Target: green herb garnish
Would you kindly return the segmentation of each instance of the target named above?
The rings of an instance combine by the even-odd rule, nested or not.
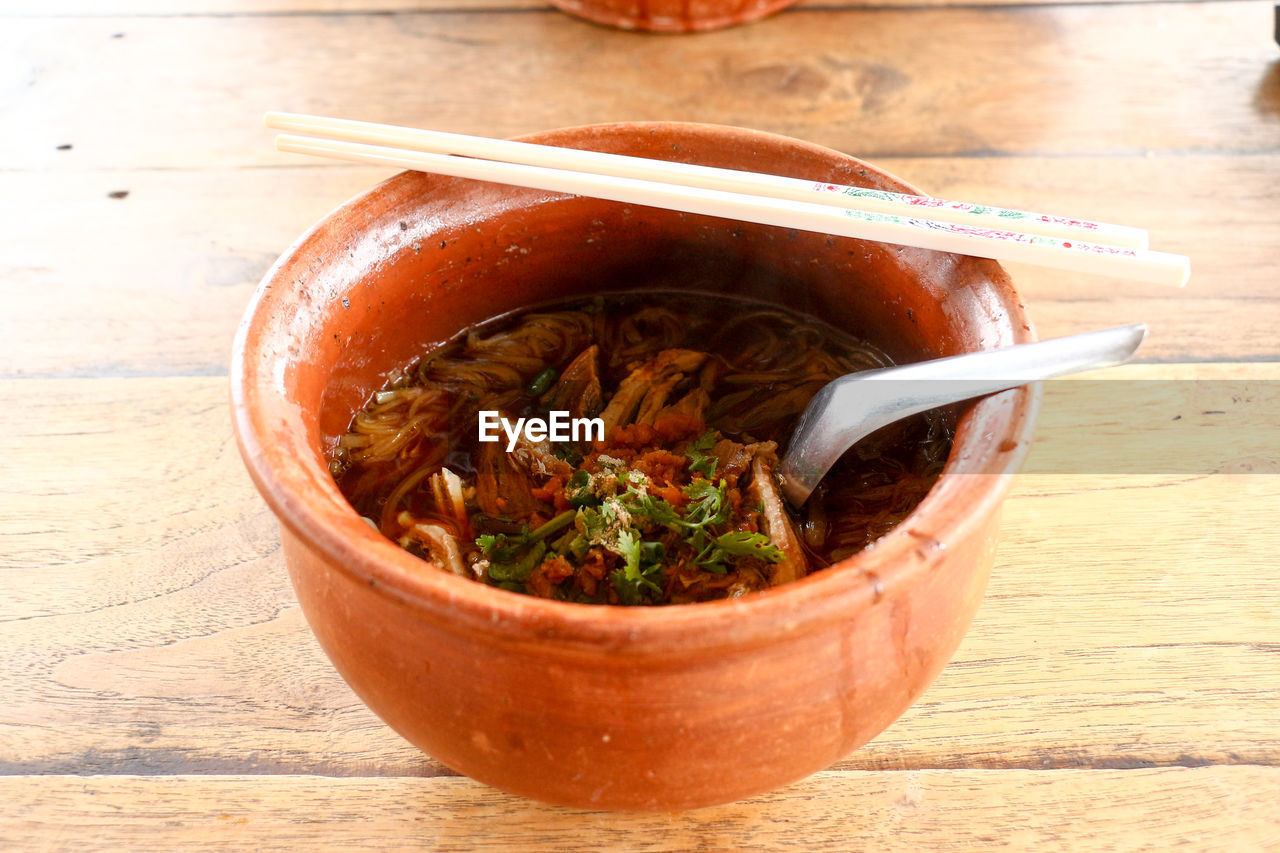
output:
[[[583,508],[577,512],[577,526],[588,540],[596,541],[601,538],[609,526],[609,522],[605,517],[603,512],[599,509]]]
[[[722,575],[728,570],[725,561],[727,557],[748,557],[771,563],[780,562],[783,558],[781,551],[773,545],[768,536],[762,533],[751,533],[744,531],[734,531],[717,536],[707,543],[695,559],[695,563],[709,571]]]
[[[625,495],[626,507],[632,515],[646,518],[657,524],[676,530],[682,522],[682,518],[674,506],[666,501],[643,492],[632,486]]]
[[[717,485],[708,480],[696,479],[682,490],[690,500],[689,506],[685,513],[684,522],[687,526],[702,528],[712,525],[723,523],[728,520],[730,510],[727,499],[727,484],[722,478]]]
[[[528,388],[528,393],[532,396],[540,396],[550,389],[557,377],[558,373],[554,368],[549,367],[541,372],[533,379]]]
[[[542,560],[547,550],[546,544],[543,540],[573,523],[577,510],[566,510],[532,531],[527,530],[519,534],[482,534],[474,540],[490,563],[488,573],[489,577],[496,581],[524,581]]]
[[[491,558],[487,573],[490,579],[500,582],[509,581],[523,582],[531,575],[533,571],[542,561],[547,551],[546,544],[540,541],[535,544],[516,559],[508,561],[504,561]]]
[[[476,538],[476,542],[486,557],[502,560],[509,560],[528,546],[541,540],[573,523],[576,514],[576,510],[566,510],[532,531],[525,530],[519,534],[484,534]]]
[[[632,605],[639,604],[650,595],[659,594],[663,591],[653,578],[660,576],[663,547],[659,542],[643,542],[629,529],[621,531],[618,537],[618,549],[625,562],[624,568],[610,572],[610,578],[623,604]]]
[[[684,455],[690,459],[689,470],[695,473],[700,473],[709,480],[714,477],[716,467],[718,462],[717,458],[708,454],[717,442],[715,430],[710,430],[688,446]]]
[[[571,505],[579,507],[599,504],[600,500],[592,491],[592,476],[584,469],[578,469],[571,475],[565,487],[568,501]]]

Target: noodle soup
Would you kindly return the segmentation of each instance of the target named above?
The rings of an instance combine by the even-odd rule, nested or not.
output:
[[[734,297],[647,291],[576,299],[503,316],[466,331],[397,373],[355,418],[333,455],[331,470],[348,500],[377,530],[424,560],[424,571],[443,570],[510,591],[570,602],[639,605],[695,602],[739,596],[799,579],[866,548],[913,509],[939,475],[951,446],[950,421],[932,413],[881,431],[850,451],[800,512],[782,501],[773,472],[796,420],[816,391],[838,376],[891,363],[880,350],[804,315]],[[520,434],[512,425],[556,422],[561,415],[577,433]],[[486,437],[485,425],[503,427]],[[590,421],[598,430],[575,430]]]

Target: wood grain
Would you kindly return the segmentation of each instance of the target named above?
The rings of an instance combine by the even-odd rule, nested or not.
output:
[[[278,164],[259,123],[268,108],[318,113],[498,136],[610,120],[691,120],[762,128],[877,158],[963,155],[1146,156],[1164,153],[1277,153],[1280,79],[1269,39],[1270,9],[1254,1],[1210,4],[1071,5],[1006,8],[799,10],[756,25],[688,38],[643,37],[597,27],[558,13],[528,12],[181,17],[8,19],[0,30],[0,49],[13,73],[0,77],[0,124],[29,131],[6,139],[5,169],[206,169]]]
[[[437,776],[452,772],[414,750],[372,716],[333,672],[304,625],[281,565],[276,527],[243,473],[229,430],[224,378],[0,381],[4,410],[25,412],[0,437],[13,497],[0,522],[0,675],[8,690],[0,711],[0,774],[302,773],[335,776]],[[988,597],[957,656],[920,702],[878,738],[837,766],[842,769],[1015,768],[1114,768],[1227,764],[1280,765],[1280,621],[1270,603],[1280,578],[1269,531],[1280,482],[1273,473],[1228,473],[1243,451],[1231,437],[1255,422],[1280,424],[1280,374],[1272,365],[1132,366],[1127,377],[1185,383],[1197,389],[1197,404],[1230,410],[1227,420],[1188,417],[1174,446],[1201,433],[1218,437],[1218,454],[1173,473],[1117,476],[1100,473],[1024,476],[1006,505],[1003,542]],[[1116,422],[1114,407],[1081,411],[1070,383],[1051,383],[1044,408],[1067,407],[1072,418],[1046,418],[1033,454]],[[1170,412],[1147,408],[1132,414],[1134,430],[1170,429]],[[1248,449],[1280,471],[1280,446]],[[1256,389],[1234,404],[1211,394],[1234,395],[1242,379]]]
[[[1228,2],[1209,6],[946,10],[931,28],[956,33],[923,52],[914,44],[920,10],[813,10],[742,30],[742,37],[636,38],[553,16],[520,14],[308,15],[128,19],[11,19],[0,32],[16,73],[0,77],[0,120],[31,131],[7,138],[0,180],[0,218],[8,223],[0,269],[9,291],[0,339],[0,376],[215,375],[225,370],[232,333],[254,284],[288,243],[329,209],[387,174],[376,170],[320,165],[274,153],[259,121],[263,109],[285,107],[498,135],[613,118],[675,118],[751,125],[807,138],[875,161],[935,194],[1148,226],[1159,249],[1191,255],[1194,278],[1185,292],[1034,268],[1011,266],[1043,335],[1058,335],[1119,320],[1145,319],[1155,330],[1143,356],[1157,361],[1280,358],[1273,330],[1280,322],[1271,261],[1280,227],[1279,81],[1270,46],[1249,41],[1260,5]],[[1101,75],[1126,81],[1121,97],[1093,103]],[[654,85],[653,68],[682,68],[681,86]],[[1137,38],[1155,14],[1163,21],[1160,40]],[[928,52],[968,44],[958,60]],[[918,120],[921,115],[947,116],[943,125]]]
[[[278,254],[330,209],[389,175],[389,171],[343,166],[193,171],[108,171],[0,174],[0,217],[9,223],[0,274],[8,286],[0,343],[0,376],[216,375],[226,371],[233,333],[254,288]],[[1273,258],[1280,230],[1280,156],[1276,155],[1139,159],[1043,158],[939,158],[878,160],[878,164],[937,195],[1144,225],[1158,248],[1191,256],[1194,277],[1184,290],[1021,265],[1008,265],[1043,336],[1055,336],[1127,321],[1145,320],[1154,330],[1141,358],[1160,361],[1280,359],[1280,294],[1275,285]],[[1223,196],[1221,186],[1240,188]]]
[[[35,7],[25,0],[0,0],[0,16],[33,17],[75,16],[79,17],[277,15],[367,14],[460,11],[550,10],[555,7],[540,0],[112,0],[109,4],[94,0],[46,0]],[[1061,0],[982,0],[976,3],[971,0],[887,0],[840,2],[829,0],[806,0],[800,5],[781,14],[822,10],[897,7],[992,6],[1057,3]],[[1102,0],[1113,3],[1126,3],[1134,0]],[[1158,2],[1158,0],[1138,0],[1138,2]],[[1224,2],[1224,0],[1202,0],[1206,2]]]
[[[808,1],[753,25],[692,37],[650,37],[596,27],[529,0],[0,0],[0,405],[10,415],[0,440],[0,837],[2,850],[488,849],[773,850],[1280,850],[1280,626],[1274,513],[1280,498],[1280,293],[1275,286],[1280,227],[1280,80],[1268,2]],[[311,636],[282,569],[276,524],[247,479],[229,432],[226,377],[232,333],[253,288],[276,256],[319,217],[388,173],[276,155],[259,118],[266,109],[291,109],[498,136],[614,119],[678,119],[750,126],[812,140],[874,161],[934,194],[1147,226],[1156,248],[1191,256],[1194,277],[1185,291],[1010,265],[1042,336],[1141,319],[1152,325],[1145,361],[1118,374],[1133,394],[1099,393],[1091,381],[1050,383],[1032,457],[1005,505],[1002,542],[986,601],[952,662],[916,705],[872,743],[804,782],[747,802],[678,815],[606,815],[546,807],[481,786],[415,750],[376,718],[337,676]]]
[[[800,826],[805,851],[886,850],[1271,850],[1280,842],[1280,819],[1274,800],[1280,769],[1234,767],[1121,771],[988,771],[824,772],[780,792],[735,804],[676,814],[604,814],[549,807],[517,799],[464,779],[331,779],[300,777],[53,777],[0,780],[0,792],[14,817],[0,828],[0,844],[12,849],[242,850],[299,848],[464,851],[492,849],[682,851],[794,851]],[[1184,805],[1176,812],[1166,807],[1171,801]]]
[[[0,174],[0,218],[9,223],[7,250],[0,258],[8,305],[0,326],[12,331],[0,340],[0,375],[51,375],[226,374],[234,331],[256,285],[282,251],[333,207],[378,182],[386,173],[357,170],[278,169],[270,170],[163,172],[96,172],[74,175]],[[41,198],[33,207],[22,199]]]

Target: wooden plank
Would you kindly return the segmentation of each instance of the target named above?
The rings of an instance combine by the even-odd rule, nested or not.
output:
[[[182,16],[369,14],[456,11],[481,11],[546,10],[554,7],[541,0],[112,0],[109,6],[94,0],[47,0],[34,9],[27,0],[0,0],[0,16],[30,17],[77,16],[83,17]],[[965,0],[879,0],[863,2],[824,2],[820,0],[806,0],[782,14],[834,9],[881,8],[935,6],[999,6],[1003,5],[1058,4],[1062,0],[982,0],[976,3]],[[1110,3],[1157,2],[1162,0],[1101,0]],[[1227,0],[1205,0],[1205,2],[1223,2]]]
[[[717,850],[923,850],[1066,849],[1077,850],[1266,850],[1280,842],[1280,818],[1273,796],[1280,783],[1279,768],[1225,767],[1126,771],[993,771],[825,772],[783,790],[734,804],[672,814],[610,814],[549,807],[503,794],[465,779],[330,779],[307,777],[19,777],[0,779],[9,817],[0,826],[0,843],[9,849],[75,850],[100,849],[211,851],[323,846],[343,850]]]
[[[1275,46],[1258,35],[1269,26],[1269,9],[1252,1],[1230,3],[922,9],[797,10],[759,25],[688,38],[643,38],[590,25],[558,13],[527,12],[140,18],[12,18],[0,30],[0,50],[13,70],[0,81],[0,124],[29,130],[6,139],[6,169],[180,169],[278,164],[259,125],[263,110],[289,109],[498,136],[613,119],[671,119],[755,126],[875,157],[1016,154],[1115,156],[1196,152],[1276,152],[1277,136],[1263,115],[1275,105],[1269,69]]]
[[[6,311],[0,322],[0,375],[45,375],[224,374],[229,363],[233,333],[253,291],[276,257],[326,212],[380,180],[382,172],[282,168],[273,170],[166,172],[94,172],[87,174],[0,174],[0,219],[9,224],[0,271],[6,282]],[[38,206],[24,202],[34,196],[43,200]]]
[[[260,767],[296,772],[383,772],[417,775],[445,772],[382,726],[336,677],[304,625],[279,557],[277,528],[247,479],[230,434],[225,378],[185,380],[9,382],[2,392],[8,407],[55,406],[57,416],[31,419],[2,439],[6,461],[6,506],[0,514],[0,626],[7,678],[23,683],[23,698],[0,709],[0,772],[118,772],[123,765],[144,768],[138,772],[253,772]],[[101,655],[118,661],[104,683],[83,668]],[[75,724],[90,712],[93,726]],[[344,743],[335,762],[335,736]]]
[[[0,403],[12,416],[0,439],[8,486],[0,508],[0,676],[7,689],[0,711],[0,774],[314,773],[333,776],[449,774],[382,725],[334,674],[306,628],[285,577],[274,523],[245,476],[230,436],[223,378],[0,381]],[[1021,478],[1005,508],[1001,551],[986,601],[954,661],[918,703],[878,738],[837,766],[848,769],[1117,767],[1280,762],[1280,620],[1271,604],[1280,579],[1273,520],[1280,482],[1273,474],[1175,472],[1155,475],[1037,475]],[[1170,411],[1148,408],[1132,413],[1134,431],[1179,429],[1218,437],[1220,455],[1203,457],[1204,471],[1237,471],[1241,452],[1280,465],[1276,447],[1243,450],[1231,438],[1242,425],[1280,422],[1280,365],[1134,366],[1129,377],[1195,383],[1195,394],[1236,393],[1224,380],[1252,380],[1256,389],[1236,401],[1197,396],[1196,404],[1228,414],[1173,420]],[[1115,423],[1117,412],[1099,408],[1064,419],[1046,418],[1033,453]],[[1044,407],[1073,401],[1071,383],[1053,383]]]
[[[53,17],[98,17],[125,18],[137,16],[186,17],[222,16],[343,15],[456,11],[509,11],[521,9],[549,10],[552,6],[540,0],[112,0],[109,4],[92,0],[50,0],[35,7],[25,0],[0,0],[0,16],[36,18]]]
[[[233,332],[254,288],[278,254],[327,211],[388,175],[388,171],[344,166],[193,171],[103,171],[0,174],[0,219],[8,222],[0,276],[8,284],[0,338],[0,376],[220,374],[227,369]],[[1194,276],[1185,290],[1010,264],[1010,268],[1042,335],[1052,336],[1142,319],[1154,329],[1141,354],[1147,360],[1280,359],[1280,296],[1274,282],[1275,235],[1280,234],[1280,154],[1248,157],[887,159],[876,162],[933,194],[1148,226],[1156,247],[1191,256]],[[1226,184],[1242,191],[1226,197],[1218,190]]]

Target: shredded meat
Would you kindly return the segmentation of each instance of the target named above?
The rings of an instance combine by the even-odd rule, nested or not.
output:
[[[760,451],[752,459],[752,479],[748,491],[749,497],[762,503],[763,509],[761,528],[785,557],[782,561],[773,565],[769,579],[770,586],[776,586],[803,578],[806,573],[806,563],[800,542],[787,514],[772,472],[776,460],[771,452]]]
[[[411,523],[401,542],[402,547],[408,545],[410,541],[417,542],[429,555],[432,559],[451,573],[463,576],[469,576],[456,538],[441,525],[424,522]]]
[[[577,356],[565,369],[557,383],[543,398],[543,402],[548,410],[569,411],[571,416],[575,418],[596,416],[604,406],[603,395],[598,366],[598,345],[592,345]]]
[[[545,506],[531,495],[533,485],[527,472],[514,465],[510,455],[506,453],[500,442],[487,442],[480,444],[479,463],[476,485],[476,500],[481,510],[489,515],[516,518],[524,518],[545,510]]]
[[[663,351],[633,370],[620,384],[617,390],[601,414],[607,437],[615,427],[624,426],[634,422],[651,423],[665,404],[670,393],[688,372],[695,370],[705,362],[708,354],[691,350],[669,349]]]

